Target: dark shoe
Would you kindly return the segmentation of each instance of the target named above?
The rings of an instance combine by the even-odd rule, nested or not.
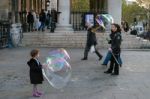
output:
[[[114,73],[110,74],[115,76],[116,75],[120,75],[117,73]]]
[[[107,66],[107,64],[106,64],[102,64],[100,65]]]
[[[83,58],[80,60],[87,60],[87,58]]]
[[[106,71],[103,73],[107,74],[111,74],[113,72]]]
[[[100,59],[98,60],[100,60],[104,57],[102,56],[98,58]]]

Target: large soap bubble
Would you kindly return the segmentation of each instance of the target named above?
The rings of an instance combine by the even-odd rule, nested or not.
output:
[[[51,51],[49,57],[48,56],[46,62],[45,61],[44,68],[43,68],[43,74],[45,78],[46,78],[50,85],[52,85],[52,87],[56,88],[56,89],[60,89],[63,88],[64,86],[66,86],[69,81],[71,77],[71,67],[70,64],[65,60],[66,57],[68,59],[69,54],[67,53],[67,51],[65,50],[67,54],[64,54],[64,49],[63,50],[62,49],[59,49],[51,52]],[[63,51],[63,55],[61,51]],[[55,54],[57,55],[55,56]],[[68,54],[68,56],[67,55]],[[55,57],[54,56],[55,56]],[[70,57],[69,58],[70,58]]]
[[[52,57],[55,58],[61,58],[59,57],[66,59],[66,60],[70,59],[70,57],[68,53],[65,49],[61,48],[61,49],[54,50],[49,52],[49,54],[51,57],[52,59]]]
[[[110,24],[114,23],[114,21],[113,17],[109,14],[102,14],[99,16],[103,18],[101,19],[105,22],[103,23]]]
[[[110,31],[111,29],[111,24],[115,22],[114,21],[113,17],[109,14],[99,14],[98,16],[99,18],[98,19],[102,21],[100,22],[104,24],[100,25],[106,28],[105,29],[106,31]]]

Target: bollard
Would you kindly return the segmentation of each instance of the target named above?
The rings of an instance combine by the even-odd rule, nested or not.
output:
[[[10,34],[11,43],[13,47],[17,47],[21,41],[22,35],[21,36],[22,32],[21,24],[17,23],[18,24],[13,24],[11,25]]]

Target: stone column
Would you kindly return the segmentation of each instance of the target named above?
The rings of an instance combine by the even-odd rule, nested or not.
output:
[[[46,0],[49,1],[49,5],[48,4],[46,4],[47,5],[47,11],[51,11],[51,0]],[[47,3],[47,2],[46,2]]]
[[[112,14],[113,19],[114,17],[114,22],[118,24],[121,24],[122,12],[122,0],[108,0],[108,12],[111,16]]]
[[[62,31],[68,32],[69,30],[69,32],[73,31],[72,26],[70,23],[70,0],[59,0],[59,4],[58,9],[59,7],[58,12],[60,12],[60,14],[58,16],[58,23],[56,31],[59,31],[62,32],[60,31],[64,32]]]

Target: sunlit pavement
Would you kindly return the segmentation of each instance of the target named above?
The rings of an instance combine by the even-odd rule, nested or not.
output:
[[[106,66],[102,66],[102,61],[98,61],[98,57],[94,54],[89,53],[89,57],[87,61],[81,61],[82,56],[83,58],[84,49],[67,49],[69,54],[70,54],[71,60],[69,61],[72,67],[72,76],[70,81],[67,86],[62,89],[58,90],[51,87],[46,80],[44,81],[42,85],[40,85],[40,89],[45,93],[38,99],[150,99],[150,59],[149,61],[150,55],[150,51],[141,51],[123,50],[122,53],[123,65],[121,69],[120,67],[120,75],[118,76],[112,76],[108,74],[104,74],[103,72],[107,69]],[[29,81],[29,68],[26,64],[27,60],[31,57],[29,57],[29,53],[32,48],[18,48],[14,49],[1,49],[0,52],[0,99],[37,99],[33,97],[32,96],[31,94],[32,90],[32,86]],[[43,63],[50,50],[49,48],[40,48],[41,52],[40,55],[41,53],[40,61]],[[98,50],[105,56],[107,50],[103,49]]]

